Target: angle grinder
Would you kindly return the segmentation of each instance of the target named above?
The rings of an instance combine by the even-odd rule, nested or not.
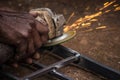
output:
[[[34,12],[36,13],[37,11],[38,15],[36,18],[36,20],[37,20],[43,23],[43,24],[47,24],[49,29],[49,38],[48,42],[44,45],[45,47],[50,46],[51,46],[55,45],[60,44],[68,40],[69,40],[74,37],[76,33],[75,31],[71,31],[65,32],[63,31],[66,20],[65,20],[64,16],[59,14],[60,15],[54,14],[53,13],[50,9],[46,8],[40,8],[36,9],[33,9],[29,11],[33,13]],[[12,47],[2,43],[0,43],[0,54],[1,52],[0,59],[0,65],[4,63],[14,56],[14,49]]]
[[[36,8],[38,9],[33,9],[29,11],[33,13],[34,13],[34,12],[38,14],[37,18],[36,16],[36,20],[37,20],[43,23],[43,24],[47,24],[49,28],[49,34],[48,32],[49,38],[48,42],[43,46],[51,46],[63,43],[64,42],[69,40],[75,36],[76,32],[75,31],[71,31],[65,32],[63,30],[65,26],[66,22],[66,21],[63,15],[61,14],[56,14],[51,11],[51,9],[47,8]]]

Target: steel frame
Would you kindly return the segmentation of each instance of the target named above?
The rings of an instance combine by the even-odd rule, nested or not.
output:
[[[109,67],[99,63],[83,55],[76,51],[65,47],[60,45],[57,45],[55,46],[44,48],[43,47],[43,51],[44,49],[48,50],[55,55],[56,55],[63,58],[62,60],[55,63],[51,65],[47,66],[44,65],[37,62],[38,61],[33,61],[32,67],[33,66],[37,68],[37,70],[36,71],[26,76],[22,77],[20,77],[20,78],[11,74],[10,74],[7,72],[2,71],[2,70],[1,68],[0,74],[6,76],[10,79],[15,80],[31,80],[43,75],[48,73],[49,74],[52,76],[53,76],[61,80],[75,80],[71,78],[62,73],[61,73],[56,70],[67,65],[71,64],[71,63],[81,68],[86,69],[90,71],[100,75],[110,80],[120,80],[120,72],[113,69]],[[29,65],[27,66],[24,65],[24,67],[28,67],[29,69]]]

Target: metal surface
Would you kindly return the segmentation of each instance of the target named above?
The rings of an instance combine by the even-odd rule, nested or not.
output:
[[[58,72],[54,69],[53,71],[52,69],[52,71],[47,74],[49,74],[61,80],[73,80],[73,79],[62,73]],[[39,63],[40,62],[33,61],[33,65],[39,69],[39,68],[43,68],[48,67],[44,65]]]
[[[15,76],[11,74],[8,72],[1,71],[3,70],[1,68],[0,74],[4,75],[10,79],[11,80],[11,79],[18,80],[31,80],[36,79],[36,78],[48,73],[49,74],[61,80],[74,80],[72,78],[68,77],[65,75],[56,71],[56,70],[69,64],[79,59],[78,57],[81,56],[79,54],[75,54],[74,56],[67,57],[67,58],[60,61],[49,66],[45,66],[35,61],[34,60],[32,65],[27,65],[29,66],[22,65],[23,67],[27,67],[28,69],[32,69],[28,67],[33,66],[37,68],[37,71],[35,71],[32,73],[26,76],[20,77]],[[5,66],[7,65],[3,65],[3,67]]]
[[[77,60],[77,57],[76,56],[72,56],[70,57],[69,57],[58,62],[49,66],[42,69],[36,71],[31,74],[26,76],[22,78],[22,80],[31,79],[33,79],[37,77],[41,76],[46,73],[50,72],[50,71],[58,69],[62,67],[71,63],[72,63],[72,62]]]
[[[107,66],[97,62],[96,61],[89,58],[83,55],[80,55],[80,59],[77,63],[73,63],[76,64],[78,67],[89,70],[94,73],[98,74],[110,80],[120,80],[120,72],[113,69]],[[77,54],[81,54],[73,50],[60,45],[58,46],[54,46],[54,48],[52,52],[57,55],[61,57],[66,58],[75,54],[76,53]]]
[[[40,75],[33,76],[34,75],[32,72],[33,75],[30,74],[30,75],[28,75],[30,77],[24,76],[24,77],[17,77],[17,76],[13,75],[8,72],[4,72],[4,71],[0,70],[0,74],[1,74],[1,76],[7,77],[7,79],[9,79],[9,80],[32,80],[37,78],[36,76],[41,76],[46,73],[47,71],[43,72],[43,73],[40,73]],[[55,69],[48,71],[48,74],[61,80],[75,80],[69,77],[62,73],[61,73],[55,70]],[[28,65],[28,64],[27,65],[21,64],[23,66],[31,70],[32,69],[32,70],[36,70],[37,69],[37,70],[42,70],[42,69],[45,69],[47,66],[44,65],[39,63],[39,62],[36,61],[33,61],[33,63],[31,65]],[[31,68],[31,65],[34,66],[35,68]],[[31,75],[31,76],[30,76]]]
[[[64,33],[62,33],[64,34],[60,36],[48,41],[44,46],[52,46],[60,44],[71,39],[76,35],[76,31],[69,31]]]
[[[61,80],[73,80],[72,78],[68,77],[65,75],[59,72],[57,72],[57,68],[58,69],[67,65],[71,64],[71,63],[77,66],[78,67],[85,69],[83,70],[88,70],[92,72],[93,73],[95,73],[104,77],[107,79],[112,80],[120,80],[120,72],[117,71],[111,68],[97,62],[89,58],[84,56],[85,55],[82,55],[76,51],[65,47],[60,45],[55,45],[57,46],[53,46],[45,48],[46,49],[51,52],[52,52],[52,54],[56,55],[63,58],[63,59],[55,63],[48,66],[46,66],[35,61],[33,61],[33,64],[25,66],[26,65],[21,65],[28,68],[30,69],[32,69],[28,67],[32,66],[36,67],[37,70],[30,74],[26,76],[22,77],[20,77],[20,78],[8,73],[8,72],[1,71],[3,70],[1,68],[0,74],[5,75],[10,79],[8,80],[31,80],[43,75],[47,74],[51,74],[50,75],[55,77]]]

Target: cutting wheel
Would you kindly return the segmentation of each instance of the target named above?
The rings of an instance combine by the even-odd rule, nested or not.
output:
[[[69,31],[64,33],[63,34],[63,35],[58,37],[51,40],[47,40],[49,41],[43,46],[52,46],[63,43],[64,42],[69,40],[75,36],[76,35],[76,31]]]

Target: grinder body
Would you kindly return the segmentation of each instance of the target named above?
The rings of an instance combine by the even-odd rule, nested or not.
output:
[[[49,8],[36,8],[38,9],[33,9],[29,11],[32,13],[37,13],[37,15],[36,20],[37,20],[42,23],[45,24],[47,24],[49,29],[49,34],[48,32],[49,38],[50,40],[57,37],[61,36],[63,33],[63,28],[66,22],[66,21],[63,15],[61,14],[56,14],[52,12]]]
[[[36,21],[37,19],[38,21],[48,25],[49,31],[48,36],[49,34],[49,38],[48,42],[43,46],[51,46],[59,44],[64,42],[70,39],[75,36],[76,32],[75,31],[71,31],[65,32],[63,31],[65,27],[66,21],[63,15],[61,14],[56,14],[53,12],[48,8],[36,8],[38,9],[33,9],[29,12],[36,13],[37,13]]]

